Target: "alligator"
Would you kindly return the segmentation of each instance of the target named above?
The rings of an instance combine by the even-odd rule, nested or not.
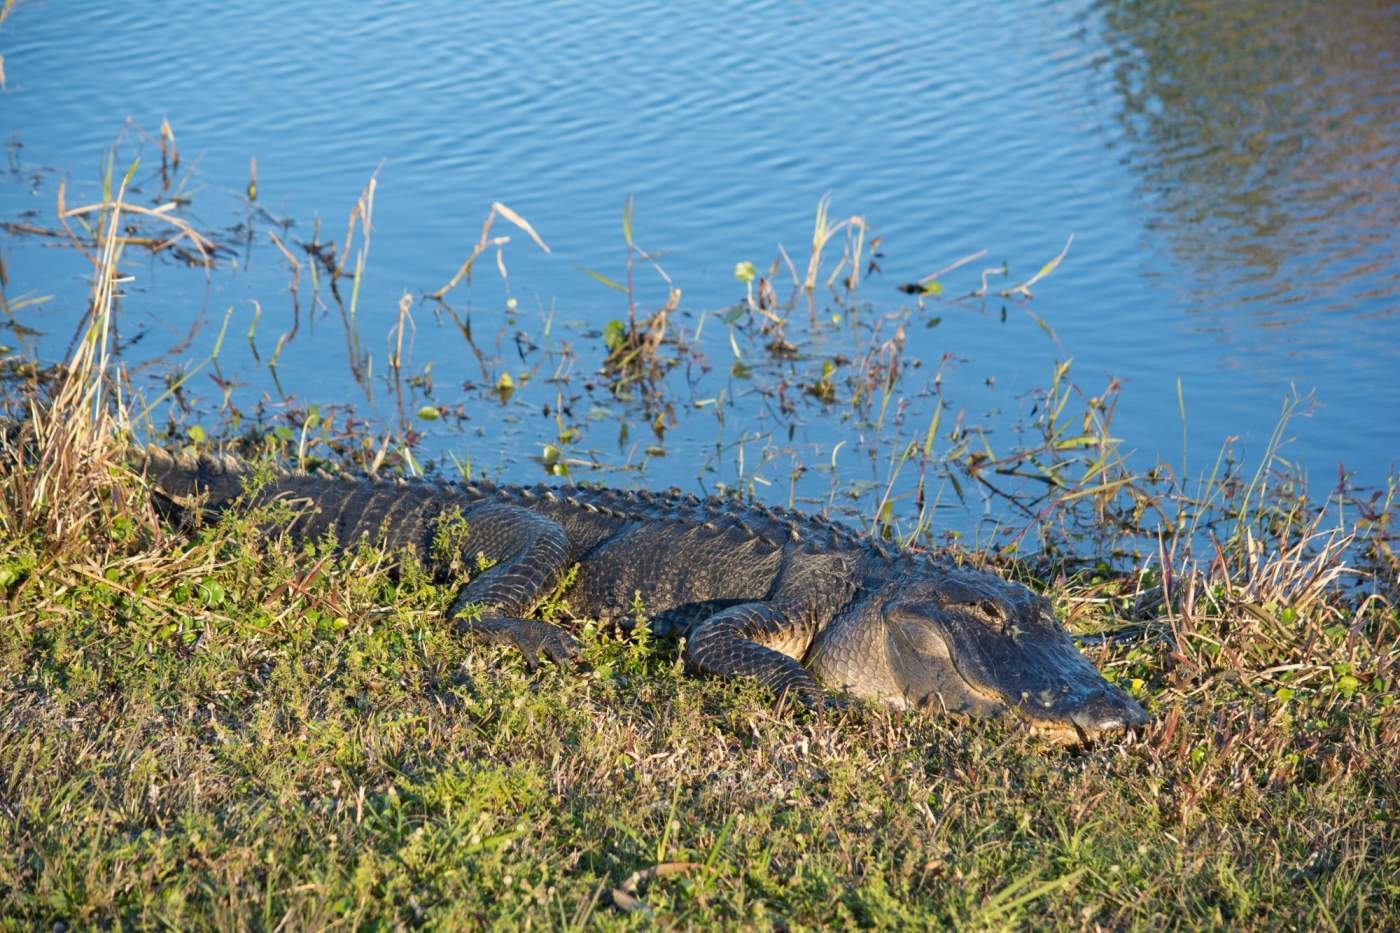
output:
[[[1075,645],[1045,597],[996,575],[910,552],[892,553],[879,542],[825,517],[712,497],[606,488],[498,485],[483,481],[372,480],[275,469],[260,483],[248,483],[252,467],[228,455],[174,453],[150,446],[131,454],[132,466],[145,476],[159,510],[180,521],[208,521],[239,501],[252,508],[281,502],[291,507],[282,527],[295,543],[331,539],[341,548],[367,537],[384,548],[411,548],[441,580],[464,564],[482,569],[460,586],[449,614],[463,633],[517,648],[533,671],[542,658],[567,666],[579,656],[579,645],[563,628],[529,615],[576,568],[564,597],[570,614],[630,628],[637,623],[639,600],[650,632],[683,640],[688,665],[710,676],[755,678],[779,697],[810,706],[845,703],[842,694],[903,708],[925,708],[978,716],[1013,715],[1054,741],[1073,743],[1134,729],[1148,718],[1139,703],[1105,679]],[[455,562],[441,554],[443,540],[453,541]]]

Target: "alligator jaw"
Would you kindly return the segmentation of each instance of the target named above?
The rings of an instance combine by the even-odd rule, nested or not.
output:
[[[1128,732],[1135,732],[1145,724],[1149,717],[1139,704],[1120,690],[1106,685],[1061,710],[1043,710],[1047,715],[1040,715],[1034,704],[1025,700],[1009,704],[1026,723],[1033,733],[1055,744],[1065,745],[1088,744],[1099,739],[1114,739]]]
[[[1086,745],[1100,739],[1112,739],[1141,728],[1150,718],[1137,702],[1122,690],[1105,682],[1060,696],[1049,702],[1038,702],[1028,695],[1012,697],[999,690],[976,683],[959,669],[966,694],[987,703],[988,707],[1009,710],[1036,736],[1056,745]]]
[[[1074,746],[1087,744],[1091,739],[1071,724],[1042,722],[1038,723],[1031,720],[1023,720],[1031,734],[1054,745],[1063,746]]]
[[[1023,728],[1036,738],[1057,746],[1084,746],[1100,740],[1113,740],[1130,731],[1135,731],[1147,721],[1147,714],[1130,698],[1122,707],[1123,715],[1096,722],[1088,717],[1071,712],[1063,717],[1034,715],[1024,704],[964,681],[962,687],[966,696],[985,704],[984,709],[1008,712],[1013,715],[1016,726]],[[948,712],[942,700],[935,695],[925,700],[922,706],[925,710]],[[1000,715],[993,713],[968,713],[975,718]]]

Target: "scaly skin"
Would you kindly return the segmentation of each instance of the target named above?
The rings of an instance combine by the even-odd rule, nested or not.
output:
[[[910,554],[892,556],[874,542],[822,517],[695,496],[604,489],[501,486],[486,483],[376,482],[283,472],[250,496],[250,506],[286,501],[296,513],[286,532],[296,541],[322,540],[328,533],[342,546],[366,537],[392,548],[411,547],[437,572],[433,542],[449,520],[465,522],[457,542],[469,567],[484,559],[491,566],[462,585],[450,613],[465,632],[519,648],[533,669],[541,655],[563,665],[577,656],[577,644],[563,629],[528,616],[576,564],[579,572],[566,598],[573,614],[630,626],[638,597],[650,616],[646,625],[659,635],[686,638],[686,660],[710,675],[750,677],[809,706],[826,701],[823,686],[898,706],[924,706],[986,716],[1013,711],[1053,737],[1073,741],[1142,724],[1146,715],[1134,701],[1106,682],[1074,646],[1043,597],[994,575],[955,567]],[[176,518],[211,517],[229,506],[241,493],[248,468],[230,458],[178,456],[153,448],[133,454],[133,465],[146,473],[158,501]],[[473,604],[482,610],[476,619],[464,611]]]

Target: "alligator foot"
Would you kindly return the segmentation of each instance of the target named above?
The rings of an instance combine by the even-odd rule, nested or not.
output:
[[[581,651],[576,640],[557,626],[542,621],[508,617],[487,617],[471,623],[459,618],[457,625],[465,634],[478,636],[492,643],[513,646],[521,652],[531,673],[538,668],[541,655],[561,667],[571,666]]]
[[[829,693],[819,687],[795,685],[777,693],[776,704],[779,711],[786,709],[795,709],[811,714],[841,713],[850,709],[854,702],[847,696]]]

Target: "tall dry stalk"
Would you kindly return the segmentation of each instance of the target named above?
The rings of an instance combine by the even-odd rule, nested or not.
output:
[[[483,224],[480,235],[470,254],[449,281],[430,296],[435,299],[441,299],[465,278],[470,281],[471,272],[477,258],[488,249],[496,249],[497,266],[503,281],[508,282],[502,247],[511,241],[509,236],[491,236],[491,229],[496,217],[500,216],[524,232],[547,254],[551,251],[531,225],[521,216],[501,202],[493,202]]]
[[[23,430],[8,438],[7,469],[3,484],[3,526],[12,539],[40,531],[57,549],[80,533],[100,498],[89,494],[106,483],[114,428],[129,425],[118,385],[112,374],[112,323],[117,289],[121,281],[118,265],[126,238],[121,234],[126,192],[135,169],[134,162],[114,194],[101,205],[95,252],[87,254],[94,264],[87,318],[55,391],[46,401],[33,394],[28,401],[29,419]]]

